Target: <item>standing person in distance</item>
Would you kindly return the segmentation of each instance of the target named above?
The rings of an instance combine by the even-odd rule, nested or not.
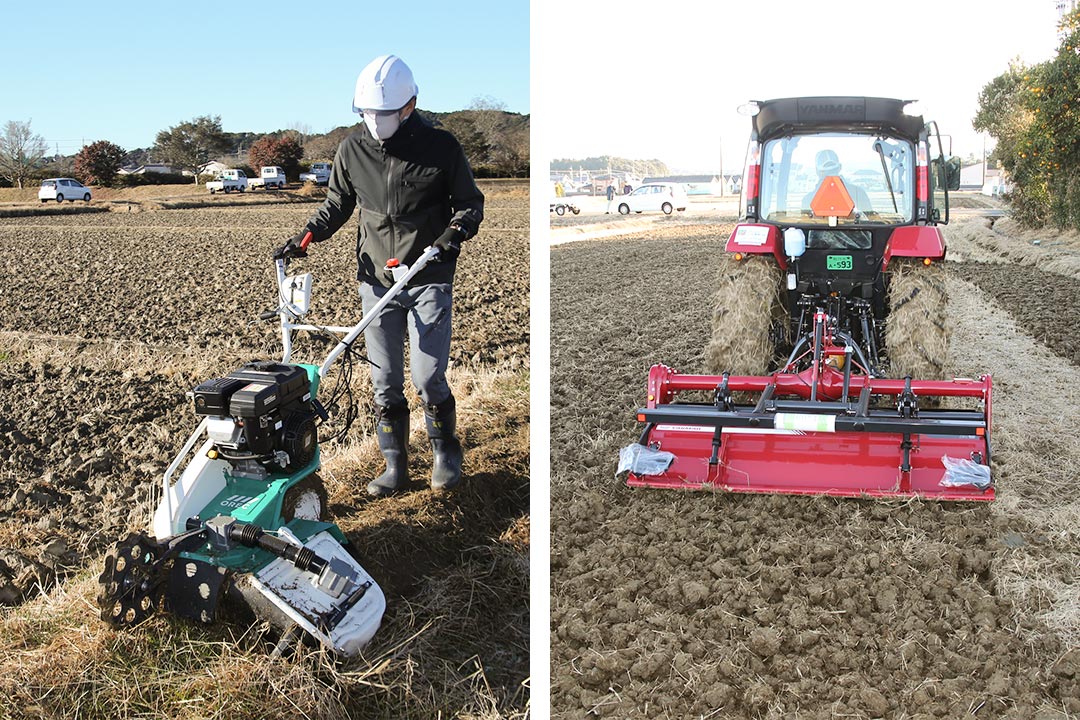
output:
[[[435,128],[415,111],[418,89],[408,65],[394,54],[377,57],[359,73],[352,108],[363,117],[364,127],[346,138],[337,149],[326,199],[299,234],[288,240],[275,256],[302,256],[301,239],[310,231],[315,243],[328,239],[360,208],[357,244],[358,277],[364,315],[383,297],[394,281],[384,265],[392,257],[409,266],[432,244],[442,250],[437,261],[426,266],[365,330],[366,353],[371,360],[378,442],[387,469],[367,486],[367,493],[378,497],[396,494],[408,485],[409,410],[404,391],[404,345],[408,337],[412,380],[423,402],[426,425],[433,452],[431,487],[438,491],[448,490],[461,483],[463,451],[456,433],[456,403],[445,376],[449,361],[453,279],[462,242],[476,235],[483,216],[484,200],[459,142],[448,132]]]

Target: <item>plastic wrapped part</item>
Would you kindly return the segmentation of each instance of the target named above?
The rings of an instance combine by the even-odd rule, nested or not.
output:
[[[942,457],[942,462],[946,469],[940,485],[944,487],[951,487],[972,486],[982,490],[987,489],[992,483],[989,466],[977,463],[972,460],[963,458],[955,459],[946,455]]]
[[[634,443],[620,450],[618,468],[616,472],[616,476],[626,471],[630,471],[636,475],[657,475],[666,471],[675,458],[674,454],[642,445],[638,443]]]

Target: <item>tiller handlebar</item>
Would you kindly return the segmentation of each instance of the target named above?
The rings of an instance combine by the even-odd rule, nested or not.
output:
[[[815,324],[809,366],[799,371],[794,352],[786,367],[771,376],[682,375],[663,365],[654,365],[649,372],[647,406],[637,411],[637,420],[646,424],[638,443],[676,456],[665,471],[656,475],[629,473],[628,485],[686,489],[716,488],[728,491],[859,497],[921,497],[952,500],[993,500],[994,485],[981,489],[973,485],[942,484],[946,471],[943,456],[989,467],[991,456],[990,430],[992,377],[930,381],[885,379],[851,372],[857,365],[850,345],[836,346],[839,334],[830,333],[823,316]],[[946,397],[971,398],[974,409],[939,409],[922,400]],[[713,402],[679,403],[675,396],[692,390],[712,393]],[[733,393],[753,398],[752,404],[736,404]]]

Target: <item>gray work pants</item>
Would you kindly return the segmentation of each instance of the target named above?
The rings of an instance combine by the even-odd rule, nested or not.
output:
[[[404,348],[407,328],[410,347],[410,364],[412,381],[425,404],[439,404],[450,398],[451,392],[445,376],[448,364],[451,333],[452,286],[448,283],[436,283],[404,288],[365,329],[366,356],[379,367],[370,366],[376,404],[385,408],[407,405],[404,393]],[[389,290],[379,285],[360,283],[360,292],[364,316]]]

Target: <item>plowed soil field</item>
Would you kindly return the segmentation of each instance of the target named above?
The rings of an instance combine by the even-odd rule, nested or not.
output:
[[[17,217],[0,220],[0,282],[7,290],[0,322],[0,717],[215,716],[216,706],[245,717],[432,717],[486,711],[517,717],[528,702],[528,321],[529,315],[527,186],[486,183],[487,220],[462,252],[456,278],[451,383],[458,397],[459,430],[466,448],[464,486],[442,497],[425,489],[431,460],[418,399],[412,416],[411,460],[415,490],[391,499],[369,500],[363,486],[383,468],[371,434],[369,388],[363,366],[354,371],[359,419],[344,442],[324,444],[322,474],[330,496],[330,514],[356,546],[362,561],[388,595],[384,625],[361,659],[339,665],[313,654],[271,663],[266,652],[273,637],[242,619],[203,629],[162,615],[133,630],[111,632],[98,618],[93,604],[104,551],[129,530],[145,530],[161,474],[197,423],[186,391],[251,359],[281,358],[277,322],[256,323],[259,312],[277,307],[271,251],[300,228],[316,206],[311,202]],[[348,326],[358,321],[354,220],[292,268],[315,274],[312,322]],[[320,362],[332,345],[327,339],[297,335],[293,360]],[[217,678],[210,689],[180,690],[205,676]],[[276,683],[289,676],[287,693]]]
[[[964,262],[948,263],[949,310],[954,322],[948,371],[959,376],[994,374],[994,471],[999,499],[991,505],[829,499],[632,489],[614,477],[618,450],[635,441],[640,430],[632,414],[643,404],[648,368],[661,362],[683,372],[701,372],[712,312],[711,286],[730,226],[673,227],[552,248],[551,654],[553,716],[639,718],[951,718],[970,717],[1063,718],[1080,714],[1080,602],[1077,598],[1080,443],[1074,435],[1080,376],[1074,336],[1080,305],[1078,275],[1049,273],[1034,263],[1021,269],[981,239],[987,233],[1002,247],[1030,245],[974,221],[949,228],[950,246]]]

